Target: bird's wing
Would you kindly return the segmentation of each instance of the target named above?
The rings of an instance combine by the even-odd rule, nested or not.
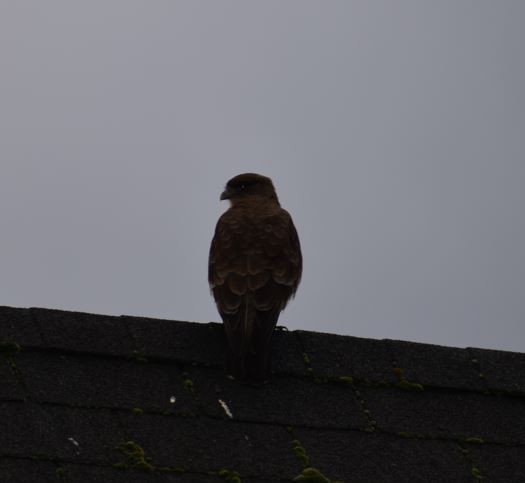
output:
[[[290,215],[284,210],[280,210],[275,214],[247,224],[234,210],[228,210],[218,221],[210,250],[208,275],[210,286],[224,324],[230,348],[238,356],[242,358],[248,354],[259,355],[259,359],[268,358],[269,342],[280,313],[296,290],[300,280],[302,268],[302,260],[299,240]]]

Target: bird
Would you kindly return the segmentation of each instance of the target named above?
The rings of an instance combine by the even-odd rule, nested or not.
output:
[[[219,313],[222,319],[227,343],[227,371],[234,379],[247,384],[261,384],[268,381],[270,372],[270,356],[272,335],[281,312],[295,295],[301,280],[303,263],[299,237],[290,214],[280,204],[272,180],[268,177],[254,173],[242,173],[229,180],[220,196],[220,200],[229,200],[231,206],[219,217],[210,246],[208,269],[208,282]]]

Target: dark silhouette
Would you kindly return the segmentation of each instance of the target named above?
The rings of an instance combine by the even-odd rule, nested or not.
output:
[[[221,195],[220,200],[230,200],[231,206],[218,220],[210,250],[208,281],[223,322],[229,347],[228,370],[234,378],[242,382],[262,383],[269,377],[271,338],[280,314],[296,291],[301,278],[302,268],[302,258],[299,239],[290,214],[281,207],[271,179],[257,174],[247,173],[232,178]]]

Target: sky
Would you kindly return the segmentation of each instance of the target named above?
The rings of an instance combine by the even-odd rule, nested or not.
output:
[[[54,308],[117,315],[121,314],[203,322],[220,320],[207,285],[207,256],[217,217],[229,206],[218,198],[228,178],[243,172],[257,172],[272,177],[282,204],[292,215],[302,243],[304,271],[300,288],[278,322],[285,327],[373,338],[391,338],[452,346],[492,348],[525,352],[525,54],[525,3],[518,0],[422,0],[258,0],[92,0],[88,2],[24,0],[0,3],[0,305]]]

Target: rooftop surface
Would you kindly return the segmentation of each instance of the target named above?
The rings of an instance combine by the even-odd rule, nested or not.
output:
[[[304,331],[277,330],[274,338],[273,375],[269,383],[258,387],[241,385],[227,378],[223,370],[224,338],[221,325],[172,321],[125,316],[116,317],[36,308],[26,309],[0,307],[0,483],[145,483],[310,481],[315,482],[525,482],[525,354],[471,348],[461,349],[391,340],[375,340]]]

